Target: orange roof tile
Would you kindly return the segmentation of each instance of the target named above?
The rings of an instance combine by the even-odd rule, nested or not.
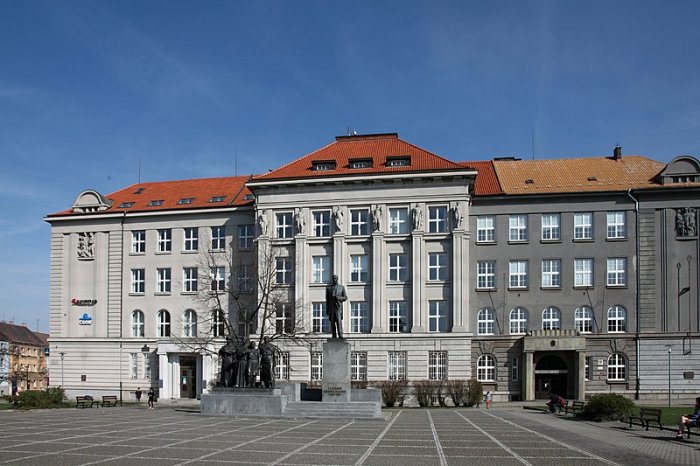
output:
[[[502,192],[492,161],[465,161],[460,163],[463,167],[474,169],[478,172],[476,177],[474,191],[474,195],[478,196],[481,195],[495,195],[502,194]]]
[[[230,206],[253,205],[253,199],[245,197],[252,194],[245,184],[249,176],[234,177],[206,178],[184,180],[153,182],[147,182],[135,184],[110,194],[105,197],[112,201],[112,206],[101,213],[127,212],[145,212],[152,211],[218,208]],[[49,215],[49,217],[74,214],[70,209],[62,212]],[[86,215],[76,211],[75,215]]]
[[[396,133],[386,134],[342,136],[336,137],[336,141],[288,164],[263,175],[255,176],[252,181],[259,181],[312,178],[322,178],[344,176],[407,173],[413,173],[427,171],[440,171],[463,170],[465,167],[399,139]],[[410,156],[410,165],[389,166],[387,162],[392,158]],[[318,162],[335,161],[335,169],[325,170],[313,170],[314,162]],[[351,168],[351,162],[359,159],[372,161],[371,166],[362,168]]]
[[[640,156],[626,155],[617,160],[607,157],[537,160],[494,160],[493,164],[502,190],[505,194],[512,195],[554,193],[621,191],[656,187],[660,187],[653,179],[666,164]]]

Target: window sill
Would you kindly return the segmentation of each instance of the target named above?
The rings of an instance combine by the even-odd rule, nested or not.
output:
[[[183,254],[197,254],[200,252],[197,250],[184,250],[180,252]]]
[[[618,242],[627,241],[628,238],[626,237],[613,237],[615,238],[606,237],[606,241],[609,242]]]
[[[495,245],[499,244],[495,241],[476,241],[475,244],[478,245],[488,246],[491,245]]]
[[[131,292],[130,291],[129,296],[145,296],[145,292]]]
[[[529,244],[529,240],[509,240],[508,243],[510,245],[525,245]]]
[[[543,291],[547,291],[550,290],[558,291],[562,290],[562,287],[560,286],[551,286],[547,287],[543,287],[539,288]]]
[[[594,289],[594,285],[590,284],[592,285],[577,285],[573,286],[573,289],[576,290],[589,290]]]
[[[606,285],[606,288],[609,289],[627,289],[628,287],[629,286],[625,284],[623,285]]]
[[[493,287],[495,288],[476,288],[475,291],[478,292],[493,292],[497,291],[497,288]]]
[[[577,243],[591,243],[596,241],[592,238],[574,238],[572,241],[572,242]]]
[[[560,243],[563,241],[560,239],[541,239],[540,242],[542,244],[550,244],[554,243],[555,244]]]
[[[520,292],[521,291],[529,291],[529,287],[508,287],[508,291]]]
[[[147,254],[144,252],[133,252],[133,251],[129,253],[129,256],[144,256]]]
[[[197,291],[183,291],[179,294],[183,295],[187,295],[192,296],[190,295],[195,295],[199,292]]]
[[[154,296],[170,296],[171,294],[171,292],[158,292],[154,293]]]
[[[155,255],[168,255],[172,254],[172,251],[157,251],[156,250]]]

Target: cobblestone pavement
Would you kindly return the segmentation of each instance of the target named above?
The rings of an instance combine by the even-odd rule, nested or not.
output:
[[[697,437],[689,441],[675,441],[670,431],[630,429],[623,423],[591,423],[520,409],[496,408],[489,410],[453,409],[411,409],[389,410],[385,421],[372,421],[210,417],[199,414],[196,407],[171,406],[150,410],[134,407],[49,410],[24,412],[0,411],[0,465],[191,465],[254,464],[277,465],[479,465],[648,465],[700,465],[700,442]]]

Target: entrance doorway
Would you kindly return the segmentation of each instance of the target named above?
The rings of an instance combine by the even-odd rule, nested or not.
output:
[[[557,356],[553,355],[548,355],[543,357],[537,362],[535,370],[535,399],[549,399],[550,393],[558,394],[564,397],[568,397],[568,368],[565,362]]]
[[[195,356],[180,356],[180,398],[196,398],[196,360]]]

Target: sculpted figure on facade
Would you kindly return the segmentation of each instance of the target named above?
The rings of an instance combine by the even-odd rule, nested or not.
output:
[[[305,234],[306,224],[303,211],[301,208],[296,208],[294,216],[297,234],[301,235]]]
[[[419,204],[415,204],[411,211],[413,230],[423,230],[423,212]]]
[[[226,343],[219,351],[219,356],[221,365],[220,374],[220,386],[227,387],[231,387],[235,386],[235,376],[234,369],[236,357],[236,347],[231,337],[227,337]]]
[[[342,230],[344,222],[344,213],[343,209],[338,206],[334,206],[333,209],[333,217],[335,224],[336,231],[340,232]]]
[[[374,231],[380,231],[381,227],[382,219],[382,209],[381,205],[375,205],[372,211],[373,232]]]
[[[90,259],[94,258],[95,250],[94,244],[95,242],[94,237],[94,233],[88,232],[78,234],[77,255],[79,259]]]
[[[454,228],[458,229],[462,227],[462,224],[464,219],[462,210],[462,206],[460,202],[458,202],[453,206],[452,211],[454,222]]]
[[[251,341],[248,345],[248,349],[246,369],[247,385],[249,387],[254,387],[258,373],[259,369],[259,364],[260,352],[255,346],[254,342]]]
[[[693,208],[680,208],[676,210],[676,235],[680,237],[693,237],[697,235],[696,216],[696,210]]]
[[[260,231],[260,235],[265,237],[268,233],[268,225],[267,210],[263,210],[259,213],[258,218],[258,223]]]

